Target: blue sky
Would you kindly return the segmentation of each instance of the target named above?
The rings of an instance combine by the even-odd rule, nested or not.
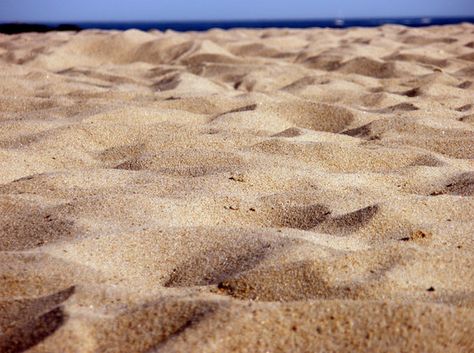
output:
[[[274,19],[358,17],[447,16],[474,16],[474,0],[79,0],[0,0],[0,22],[17,21],[33,22],[50,21],[75,22],[80,21],[125,21],[198,20],[253,19]]]

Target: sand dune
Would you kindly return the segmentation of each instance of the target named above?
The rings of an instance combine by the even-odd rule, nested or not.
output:
[[[474,79],[473,24],[415,29],[392,25],[372,29],[238,30],[195,33],[87,30],[79,33],[0,35],[0,352],[474,352]]]

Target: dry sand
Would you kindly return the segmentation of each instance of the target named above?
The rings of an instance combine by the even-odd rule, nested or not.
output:
[[[474,352],[474,25],[464,25],[411,29],[400,26],[343,30],[214,30],[204,33],[94,31],[0,36],[0,352],[396,352]]]

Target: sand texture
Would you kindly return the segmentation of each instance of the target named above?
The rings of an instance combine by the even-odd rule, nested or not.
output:
[[[413,29],[398,26],[342,30],[213,30],[203,33],[116,31],[53,32],[45,34],[0,35],[0,353],[219,352],[388,352],[473,353],[474,343],[474,25],[462,25]]]

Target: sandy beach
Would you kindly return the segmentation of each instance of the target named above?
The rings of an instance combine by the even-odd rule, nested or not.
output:
[[[86,353],[121,352],[348,352],[474,352],[474,24],[418,28],[391,25],[375,28],[286,30],[278,29],[184,32],[99,31],[30,33],[0,37],[0,352]]]

